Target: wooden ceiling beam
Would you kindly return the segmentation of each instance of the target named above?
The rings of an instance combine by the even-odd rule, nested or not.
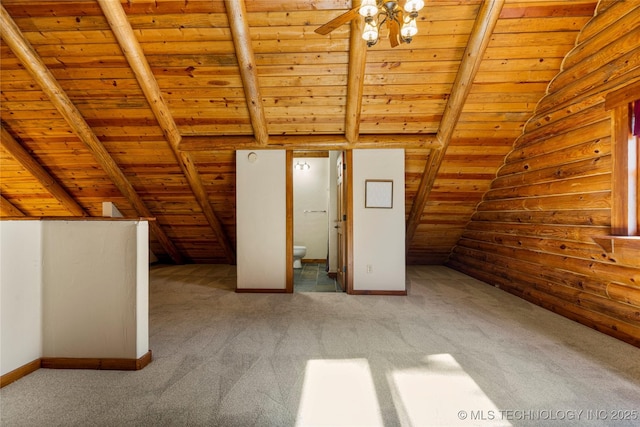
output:
[[[260,144],[253,136],[234,135],[230,136],[183,136],[179,149],[186,151],[206,151],[266,149],[307,150],[346,150],[358,148],[368,149],[381,148],[426,149],[436,150],[442,147],[435,134],[377,134],[359,135],[355,141],[348,141],[344,135],[335,134],[317,135],[279,135],[271,136],[267,145]]]
[[[56,179],[49,174],[28,152],[3,126],[1,130],[1,143],[3,148],[19,163],[28,171],[32,174],[37,181],[74,216],[88,216],[88,214],[68,192],[58,183]]]
[[[20,30],[4,7],[0,4],[0,26],[2,38],[32,77],[37,83],[82,142],[86,145],[98,163],[111,179],[114,184],[141,217],[154,217],[151,213],[115,161],[97,137],[80,112],[72,102],[38,54],[24,37]],[[178,250],[156,221],[149,221],[149,226],[159,242],[175,263],[182,263],[182,257]]]
[[[246,9],[244,0],[225,0],[225,5],[226,9],[233,41],[238,62],[251,122],[256,140],[262,144],[267,144],[269,137],[267,124],[258,79],[257,67],[253,50]]]
[[[363,90],[365,73],[367,48],[365,42],[362,37],[364,22],[359,15],[351,21],[350,30],[350,43],[348,73],[345,128],[345,134],[347,141],[352,143],[358,140],[362,103]],[[361,1],[353,1],[353,8],[359,7]]]
[[[4,196],[0,195],[0,215],[7,217],[19,217],[26,216],[21,210],[16,207],[8,200]]]
[[[119,0],[97,0],[129,64],[132,69],[141,88],[183,172],[200,207],[215,235],[229,263],[235,263],[235,252],[224,227],[212,208],[208,195],[196,166],[190,154],[179,150],[181,135],[169,108],[162,96],[161,90],[123,9]]]
[[[446,151],[479,67],[504,4],[504,0],[484,0],[480,8],[471,33],[442,118],[437,134],[437,138],[443,147],[430,155],[421,178],[417,193],[414,199],[407,222],[406,233],[406,250],[408,250],[418,226],[439,170],[443,162]]]

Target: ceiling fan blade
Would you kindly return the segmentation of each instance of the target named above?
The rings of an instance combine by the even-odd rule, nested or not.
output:
[[[399,44],[399,27],[398,22],[392,19],[387,20],[387,24],[389,31],[389,38],[390,44],[392,48],[398,46]]]
[[[398,22],[400,23],[404,22],[404,17],[403,13],[404,13],[402,9],[400,9],[398,13]],[[400,35],[398,36],[399,42],[399,43],[403,43],[405,42],[402,36]]]
[[[344,24],[352,20],[359,15],[358,8],[353,8],[323,25],[314,30],[317,34],[325,35],[329,33]]]

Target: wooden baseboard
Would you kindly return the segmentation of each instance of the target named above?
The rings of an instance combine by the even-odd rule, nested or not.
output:
[[[141,357],[137,359],[96,358],[41,358],[37,359],[1,376],[0,379],[0,388],[1,388],[41,368],[54,369],[85,369],[108,370],[140,370],[147,366],[152,360],[152,352],[150,350]]]
[[[144,355],[137,359],[105,358],[57,358],[45,357],[41,358],[41,367],[49,369],[84,369],[107,370],[140,370],[149,364],[152,359],[152,354],[150,350]]]
[[[4,387],[9,384],[20,379],[25,376],[37,370],[41,367],[41,359],[37,359],[5,374],[0,377],[0,388]]]
[[[266,289],[258,288],[236,288],[236,293],[287,293],[287,289],[282,288],[280,289],[274,289],[264,288]]]
[[[348,294],[357,295],[371,295],[394,296],[404,296],[408,295],[406,290],[402,291],[387,291],[365,290],[353,290]]]

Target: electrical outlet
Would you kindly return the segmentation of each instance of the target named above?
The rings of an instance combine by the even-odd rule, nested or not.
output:
[[[368,274],[372,273],[372,265],[368,264],[367,267],[367,273],[370,273]]]

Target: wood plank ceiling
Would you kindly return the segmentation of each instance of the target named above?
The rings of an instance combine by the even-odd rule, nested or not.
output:
[[[357,4],[347,0],[119,0],[2,0],[1,89],[2,149],[0,153],[0,215],[5,216],[102,216],[101,201],[112,201],[127,216],[152,216],[152,250],[163,260],[178,262],[234,262],[235,228],[235,149],[253,147],[304,150],[386,147],[406,148],[406,194],[408,261],[412,263],[444,263],[552,78],[559,72],[564,56],[572,49],[579,31],[593,15],[597,0],[463,0],[428,0],[418,20],[419,33],[412,42],[392,49],[385,37],[371,49],[358,37],[363,24],[358,19],[322,37],[312,31]]]

